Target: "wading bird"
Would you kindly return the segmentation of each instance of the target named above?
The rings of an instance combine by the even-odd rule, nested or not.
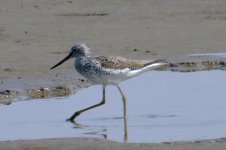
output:
[[[105,104],[105,89],[107,85],[115,85],[118,89],[122,97],[123,103],[124,114],[124,118],[128,117],[127,116],[126,109],[126,97],[121,89],[118,84],[122,81],[126,80],[141,74],[147,71],[155,69],[166,64],[163,60],[149,61],[128,60],[128,59],[120,57],[106,56],[96,56],[98,57],[91,56],[90,48],[84,44],[82,42],[81,44],[77,44],[73,46],[70,50],[69,54],[62,60],[51,68],[52,69],[60,65],[70,58],[75,58],[75,62],[74,65],[76,70],[84,77],[96,84],[99,84],[103,86],[103,94],[102,101],[97,104],[91,106],[76,112],[67,120],[73,122],[74,122],[75,118],[79,116],[82,113],[93,108],[100,106],[104,104]]]

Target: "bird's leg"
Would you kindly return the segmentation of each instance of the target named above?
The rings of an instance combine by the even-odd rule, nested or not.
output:
[[[121,89],[118,85],[116,85],[122,97],[123,102],[124,116],[124,142],[126,143],[128,140],[128,131],[127,122],[127,118],[126,103],[126,97]]]
[[[69,121],[73,123],[74,123],[74,119],[80,115],[82,113],[89,110],[102,105],[105,104],[105,84],[103,87],[103,97],[101,102],[99,103],[86,108],[78,111],[73,114],[69,119],[66,120]]]
[[[122,97],[123,103],[124,114],[124,118],[128,117],[127,116],[126,105],[126,97],[121,89],[118,85],[116,85]]]
[[[128,131],[127,122],[127,118],[124,118],[124,142],[125,144],[128,140]]]

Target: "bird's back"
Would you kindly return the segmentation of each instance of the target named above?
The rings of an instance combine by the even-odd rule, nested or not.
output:
[[[142,68],[148,65],[153,63],[155,61],[139,60],[129,60],[125,58],[116,56],[117,57],[111,56],[99,56],[94,58],[99,61],[102,67],[106,68],[115,69],[123,69],[128,68],[132,70],[134,70]]]
[[[100,56],[96,57],[85,57],[77,58],[75,62],[75,67],[78,72],[85,77],[95,83],[102,84],[117,84],[117,83],[127,79],[131,78],[140,74],[148,70],[150,70],[160,66],[163,65],[162,60],[153,61],[137,60],[129,60],[122,57],[104,56]]]

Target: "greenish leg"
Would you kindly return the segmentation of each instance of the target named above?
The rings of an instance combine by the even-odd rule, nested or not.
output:
[[[127,116],[126,103],[126,97],[121,89],[118,85],[116,85],[122,97],[123,103],[124,114],[124,118],[128,117]]]
[[[127,142],[128,140],[128,133],[127,120],[127,116],[126,101],[126,97],[121,89],[118,85],[116,85],[122,97],[123,102],[123,106],[124,112],[123,110],[124,118],[124,142]]]

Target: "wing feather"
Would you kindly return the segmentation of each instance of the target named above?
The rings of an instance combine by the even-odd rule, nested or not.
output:
[[[145,67],[154,63],[158,63],[156,61],[152,61],[138,60],[129,60],[122,57],[103,56],[99,56],[94,58],[99,61],[102,67],[108,68],[121,69],[130,68],[128,69],[134,70],[139,69]]]

